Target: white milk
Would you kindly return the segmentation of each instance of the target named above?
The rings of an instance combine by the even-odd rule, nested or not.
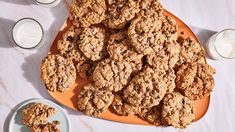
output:
[[[214,35],[208,40],[207,45],[207,52],[211,58],[212,57],[214,59],[221,59],[225,58],[229,59],[231,58],[235,58],[235,30],[228,29]]]
[[[41,42],[43,35],[43,30],[41,26],[38,22],[34,20],[29,18],[25,18],[17,22],[13,29],[13,38],[16,44],[21,47],[23,48],[27,48],[27,49],[35,47]]]

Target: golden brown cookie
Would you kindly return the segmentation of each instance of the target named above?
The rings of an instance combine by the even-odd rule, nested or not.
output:
[[[201,99],[208,96],[211,92],[213,90],[214,84],[213,74],[215,74],[215,69],[210,66],[211,65],[205,64],[193,63],[195,64],[188,64],[182,65],[180,69],[177,72],[177,77],[176,81],[177,83],[177,87],[182,90],[185,96],[192,100],[196,100]]]
[[[162,113],[162,117],[165,122],[169,125],[171,125],[177,128],[184,128],[188,125],[192,123],[195,117],[194,118],[195,111],[194,107],[193,102],[188,99],[188,98],[181,95],[180,93],[176,92],[175,93],[171,93],[165,96],[163,100]]]
[[[73,0],[70,9],[70,19],[73,20],[73,24],[78,27],[90,27],[91,25],[101,23],[105,18],[106,4],[105,0]]]
[[[107,52],[109,53],[109,57],[114,60],[117,61],[124,61],[130,63],[132,67],[133,71],[139,72],[142,68],[143,63],[142,62],[143,54],[141,54],[137,53],[134,49],[130,44],[129,40],[128,39],[127,33],[125,31],[121,31],[121,32],[116,33],[110,36],[109,43],[108,41]]]
[[[60,123],[59,121],[54,121],[51,123],[49,122],[45,124],[41,124],[33,126],[32,125],[31,131],[34,132],[60,132],[60,130],[58,126]]]
[[[83,54],[89,59],[93,61],[96,61],[102,59],[104,57],[104,53],[106,49],[105,47],[106,35],[105,30],[99,27],[95,27],[93,26],[89,28],[86,28],[82,31],[80,36],[79,37],[79,47]]]
[[[168,87],[166,83],[165,84],[164,79],[162,79],[165,74],[165,72],[161,71],[155,71],[151,68],[150,67],[146,67],[142,70],[144,71],[139,72],[130,82],[128,86],[123,90],[124,97],[128,103],[134,106],[141,106],[146,108],[150,108],[151,107],[159,104],[159,103],[165,95],[168,89]]]
[[[72,61],[61,56],[62,55],[55,54],[53,55],[49,55],[43,59],[41,67],[41,77],[45,84],[48,90],[53,92],[58,91],[62,92],[67,90],[75,83],[76,77],[76,70],[74,65]]]
[[[115,112],[119,115],[126,116],[130,116],[134,115],[138,112],[140,108],[138,107],[133,106],[129,104],[119,95],[115,95],[114,98],[113,102],[112,103],[112,107]]]
[[[202,46],[198,43],[190,38],[187,38],[180,42],[181,49],[180,53],[180,57],[179,61],[177,65],[179,66],[184,63],[206,63],[205,59],[205,55],[204,51],[205,52]]]
[[[22,121],[24,125],[31,126],[38,125],[42,123],[46,123],[47,122],[49,117],[50,117],[56,113],[56,109],[47,105],[40,103],[34,103],[27,105],[24,109],[23,107],[22,114]]]
[[[120,29],[124,27],[128,22],[134,18],[136,14],[140,11],[139,7],[138,0],[107,0],[108,5],[107,6],[108,8],[106,14],[106,18],[103,23],[108,27],[112,29]]]
[[[77,102],[78,110],[80,111],[87,115],[96,116],[98,116],[103,112],[110,106],[112,102],[114,97],[112,93],[112,92],[106,90],[102,90],[98,89],[91,84],[87,84],[89,85],[84,86],[79,93],[78,98],[78,104]]]
[[[127,84],[129,82],[131,73],[132,73],[132,68],[130,64],[126,62],[122,62],[114,61],[109,59],[105,59],[98,63],[93,73],[92,78],[93,81],[95,86],[100,89],[104,89],[117,92],[118,91],[122,90]]]

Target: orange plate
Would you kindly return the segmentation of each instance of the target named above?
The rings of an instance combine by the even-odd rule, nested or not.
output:
[[[88,83],[88,81],[79,77],[78,78],[75,85],[68,91],[62,93],[60,92],[50,92],[48,91],[51,96],[56,100],[62,104],[74,110],[78,111],[77,108],[76,104],[77,100],[77,96],[80,88],[81,88]],[[102,113],[100,117],[101,118],[113,121],[131,124],[148,125],[153,125],[141,119],[136,116],[130,116],[126,117],[124,116],[120,116],[116,114],[110,109]],[[190,37],[198,41],[197,37],[195,35],[185,23],[184,23],[178,18],[169,12],[165,10],[165,14],[175,19],[177,23],[178,27],[178,31],[180,35],[184,38]],[[208,97],[194,102],[195,106],[196,106],[195,121],[198,120],[204,116],[204,115],[207,111],[209,104],[210,100],[210,96]],[[53,54],[57,53],[56,47],[57,43],[58,40],[62,38],[62,34],[72,25],[70,21],[68,19],[63,26],[54,41],[49,54]]]

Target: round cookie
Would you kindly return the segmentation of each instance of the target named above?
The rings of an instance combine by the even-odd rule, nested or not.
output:
[[[98,89],[91,84],[87,84],[89,85],[84,86],[79,93],[78,97],[78,101],[77,106],[79,111],[83,112],[84,114],[94,116],[98,116],[103,112],[110,106],[112,102],[114,97],[112,93],[112,92],[106,90],[102,90]]]
[[[103,23],[108,27],[112,29],[120,29],[124,27],[128,22],[134,18],[136,14],[140,11],[138,4],[138,1],[134,0],[107,0],[108,6],[107,6],[108,8],[106,14],[106,18]]]
[[[119,115],[124,116],[130,116],[134,115],[138,112],[140,108],[139,107],[135,107],[129,104],[124,100],[122,98],[120,95],[116,95],[115,94],[114,99],[112,103],[112,107],[115,112]]]
[[[158,70],[167,70],[173,68],[174,68],[175,64],[178,62],[179,58],[180,48],[179,44],[175,41],[173,42],[165,42],[162,48],[158,51],[151,54],[147,55],[147,63],[155,69]]]
[[[45,58],[43,59],[41,67],[41,77],[45,84],[48,90],[53,92],[58,91],[62,92],[67,90],[75,83],[76,77],[76,70],[74,65],[72,61],[61,56],[57,54],[53,55],[49,55]]]
[[[194,118],[195,111],[194,107],[193,102],[188,99],[188,98],[181,95],[180,93],[176,92],[175,93],[171,93],[165,96],[163,100],[162,113],[162,119],[169,125],[171,125],[177,128],[184,128],[188,125],[192,123],[195,117]]]
[[[92,26],[93,27],[87,28],[86,28],[82,31],[80,36],[79,37],[79,47],[83,54],[89,59],[93,61],[96,61],[102,59],[104,55],[105,45],[105,38],[106,40],[105,30],[101,28]]]
[[[130,76],[132,72],[132,68],[130,64],[126,62],[123,62],[113,61],[109,59],[106,59],[99,62],[94,71],[92,76],[92,80],[97,88],[103,89],[107,89],[111,91],[115,91],[115,92],[119,91],[126,86],[130,79]]]
[[[142,111],[138,113],[138,116],[143,119],[148,121],[149,122],[157,125],[161,125],[162,124],[161,120],[162,112],[161,104],[159,104],[159,105],[151,107],[152,108],[149,108],[145,109],[147,108],[140,110]]]
[[[215,74],[215,69],[210,66],[211,65],[205,64],[195,64],[196,63],[192,64],[182,65],[179,71],[177,71],[177,80],[176,78],[177,83],[177,87],[182,90],[185,96],[192,100],[198,100],[208,96],[211,92],[213,90],[214,84],[213,74]]]
[[[128,29],[128,36],[130,39],[131,43],[136,50],[136,51],[145,55],[150,54],[155,51],[157,51],[163,46],[161,45],[164,41],[164,37],[163,39],[162,34],[160,31],[162,25],[162,21],[155,15],[138,15],[135,19],[131,21],[130,27]]]
[[[91,25],[101,23],[105,18],[106,4],[105,0],[73,0],[70,9],[70,19],[74,20],[73,21],[73,24],[78,27],[90,27]]]
[[[149,108],[153,106],[158,105],[165,95],[168,89],[168,87],[166,83],[165,84],[164,79],[162,79],[165,74],[165,72],[163,71],[154,71],[152,68],[148,67],[144,67],[143,71],[139,72],[130,82],[128,86],[123,90],[124,97],[128,103],[134,106],[140,106],[145,108]]]
[[[181,48],[180,54],[180,58],[177,64],[179,66],[184,63],[206,63],[205,57],[205,53],[203,47],[198,43],[190,38],[188,38],[183,40],[179,43]]]
[[[67,58],[73,60],[77,62],[80,62],[86,60],[86,59],[83,55],[81,51],[79,50],[78,46],[78,42],[79,36],[81,32],[81,29],[77,28],[73,26],[71,27],[70,27],[68,31],[67,31],[63,34],[63,38],[62,39],[58,41],[57,45],[57,49],[59,52],[61,54]]]
[[[120,31],[122,32],[119,32],[110,36],[110,38],[108,42],[107,51],[109,53],[109,57],[114,60],[117,61],[124,61],[130,63],[132,67],[133,71],[137,72],[141,70],[142,68],[143,63],[142,62],[143,55],[142,54],[138,54],[130,44],[129,40],[128,39],[127,33],[124,31]]]

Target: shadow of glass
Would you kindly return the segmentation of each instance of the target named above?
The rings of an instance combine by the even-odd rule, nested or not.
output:
[[[2,18],[0,18],[0,38],[3,38],[1,39],[0,40],[0,47],[7,48],[11,48],[16,46],[12,38],[12,29],[15,23],[16,22],[8,19]]]

